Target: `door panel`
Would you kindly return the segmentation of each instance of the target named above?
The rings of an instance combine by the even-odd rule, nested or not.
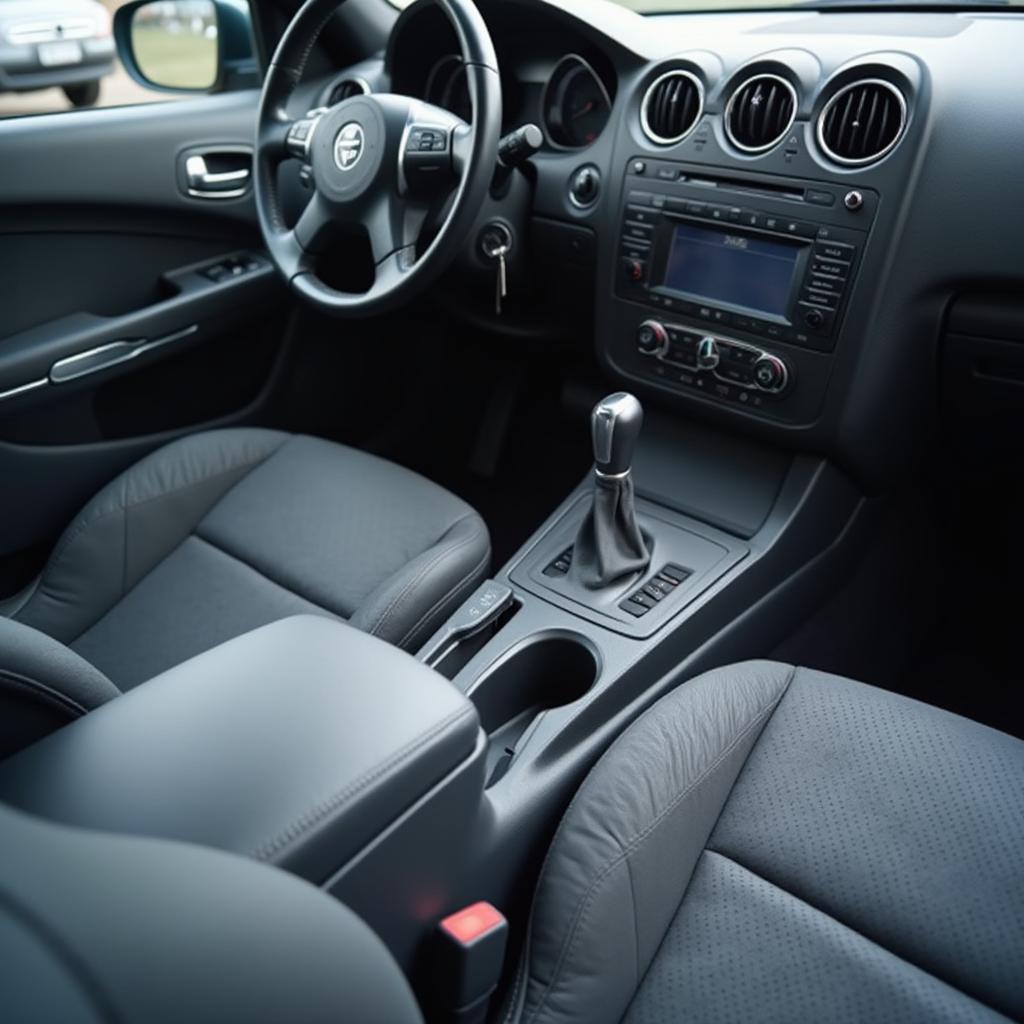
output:
[[[258,421],[269,400],[290,300],[261,250],[249,178],[239,172],[249,165],[258,92],[248,90],[185,101],[0,121],[0,400],[0,563],[20,550],[49,542],[83,501],[126,465],[175,435],[205,426]],[[204,169],[215,198],[189,195],[188,155],[206,154]],[[223,172],[233,174],[231,188],[220,187]]]

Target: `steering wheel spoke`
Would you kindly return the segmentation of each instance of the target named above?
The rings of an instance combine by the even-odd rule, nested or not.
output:
[[[315,191],[295,224],[292,232],[296,240],[305,252],[313,254],[320,252],[324,249],[335,226],[330,210],[319,192]]]

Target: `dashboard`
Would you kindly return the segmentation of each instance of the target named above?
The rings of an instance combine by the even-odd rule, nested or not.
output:
[[[600,0],[480,0],[502,70],[505,131],[531,121],[542,127],[543,145],[530,161],[526,210],[504,211],[496,198],[487,215],[508,218],[518,256],[541,278],[554,282],[558,302],[591,324],[596,357],[610,376],[665,405],[831,455],[867,485],[884,482],[935,425],[939,363],[946,320],[959,299],[985,293],[1013,294],[1024,282],[1019,238],[1024,228],[1024,199],[1015,185],[1024,162],[1024,135],[1010,98],[1024,90],[1024,17],[1008,9],[979,12],[798,10],[642,17]],[[383,57],[319,83],[327,91],[351,80],[420,97],[468,119],[473,115],[453,34],[437,7],[420,3],[402,12]]]

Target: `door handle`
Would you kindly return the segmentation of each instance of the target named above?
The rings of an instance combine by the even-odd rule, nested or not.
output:
[[[207,199],[229,199],[241,197],[248,191],[251,175],[250,159],[245,153],[222,153],[192,154],[186,158],[185,166],[186,189],[189,196]],[[230,165],[244,162],[243,166],[221,171],[211,171],[207,159],[217,159],[218,163]]]

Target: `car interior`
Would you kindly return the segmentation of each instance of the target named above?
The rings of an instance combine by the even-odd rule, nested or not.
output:
[[[1023,12],[1015,3],[647,0],[117,0],[101,68],[166,99],[0,118],[0,1007],[7,1021],[333,1021],[448,1024],[1024,1020],[1024,707],[1019,649],[1024,491],[1024,226]],[[0,2],[0,56],[16,44],[27,75],[83,57],[61,20]],[[210,63],[192,82],[181,56],[190,45]]]

